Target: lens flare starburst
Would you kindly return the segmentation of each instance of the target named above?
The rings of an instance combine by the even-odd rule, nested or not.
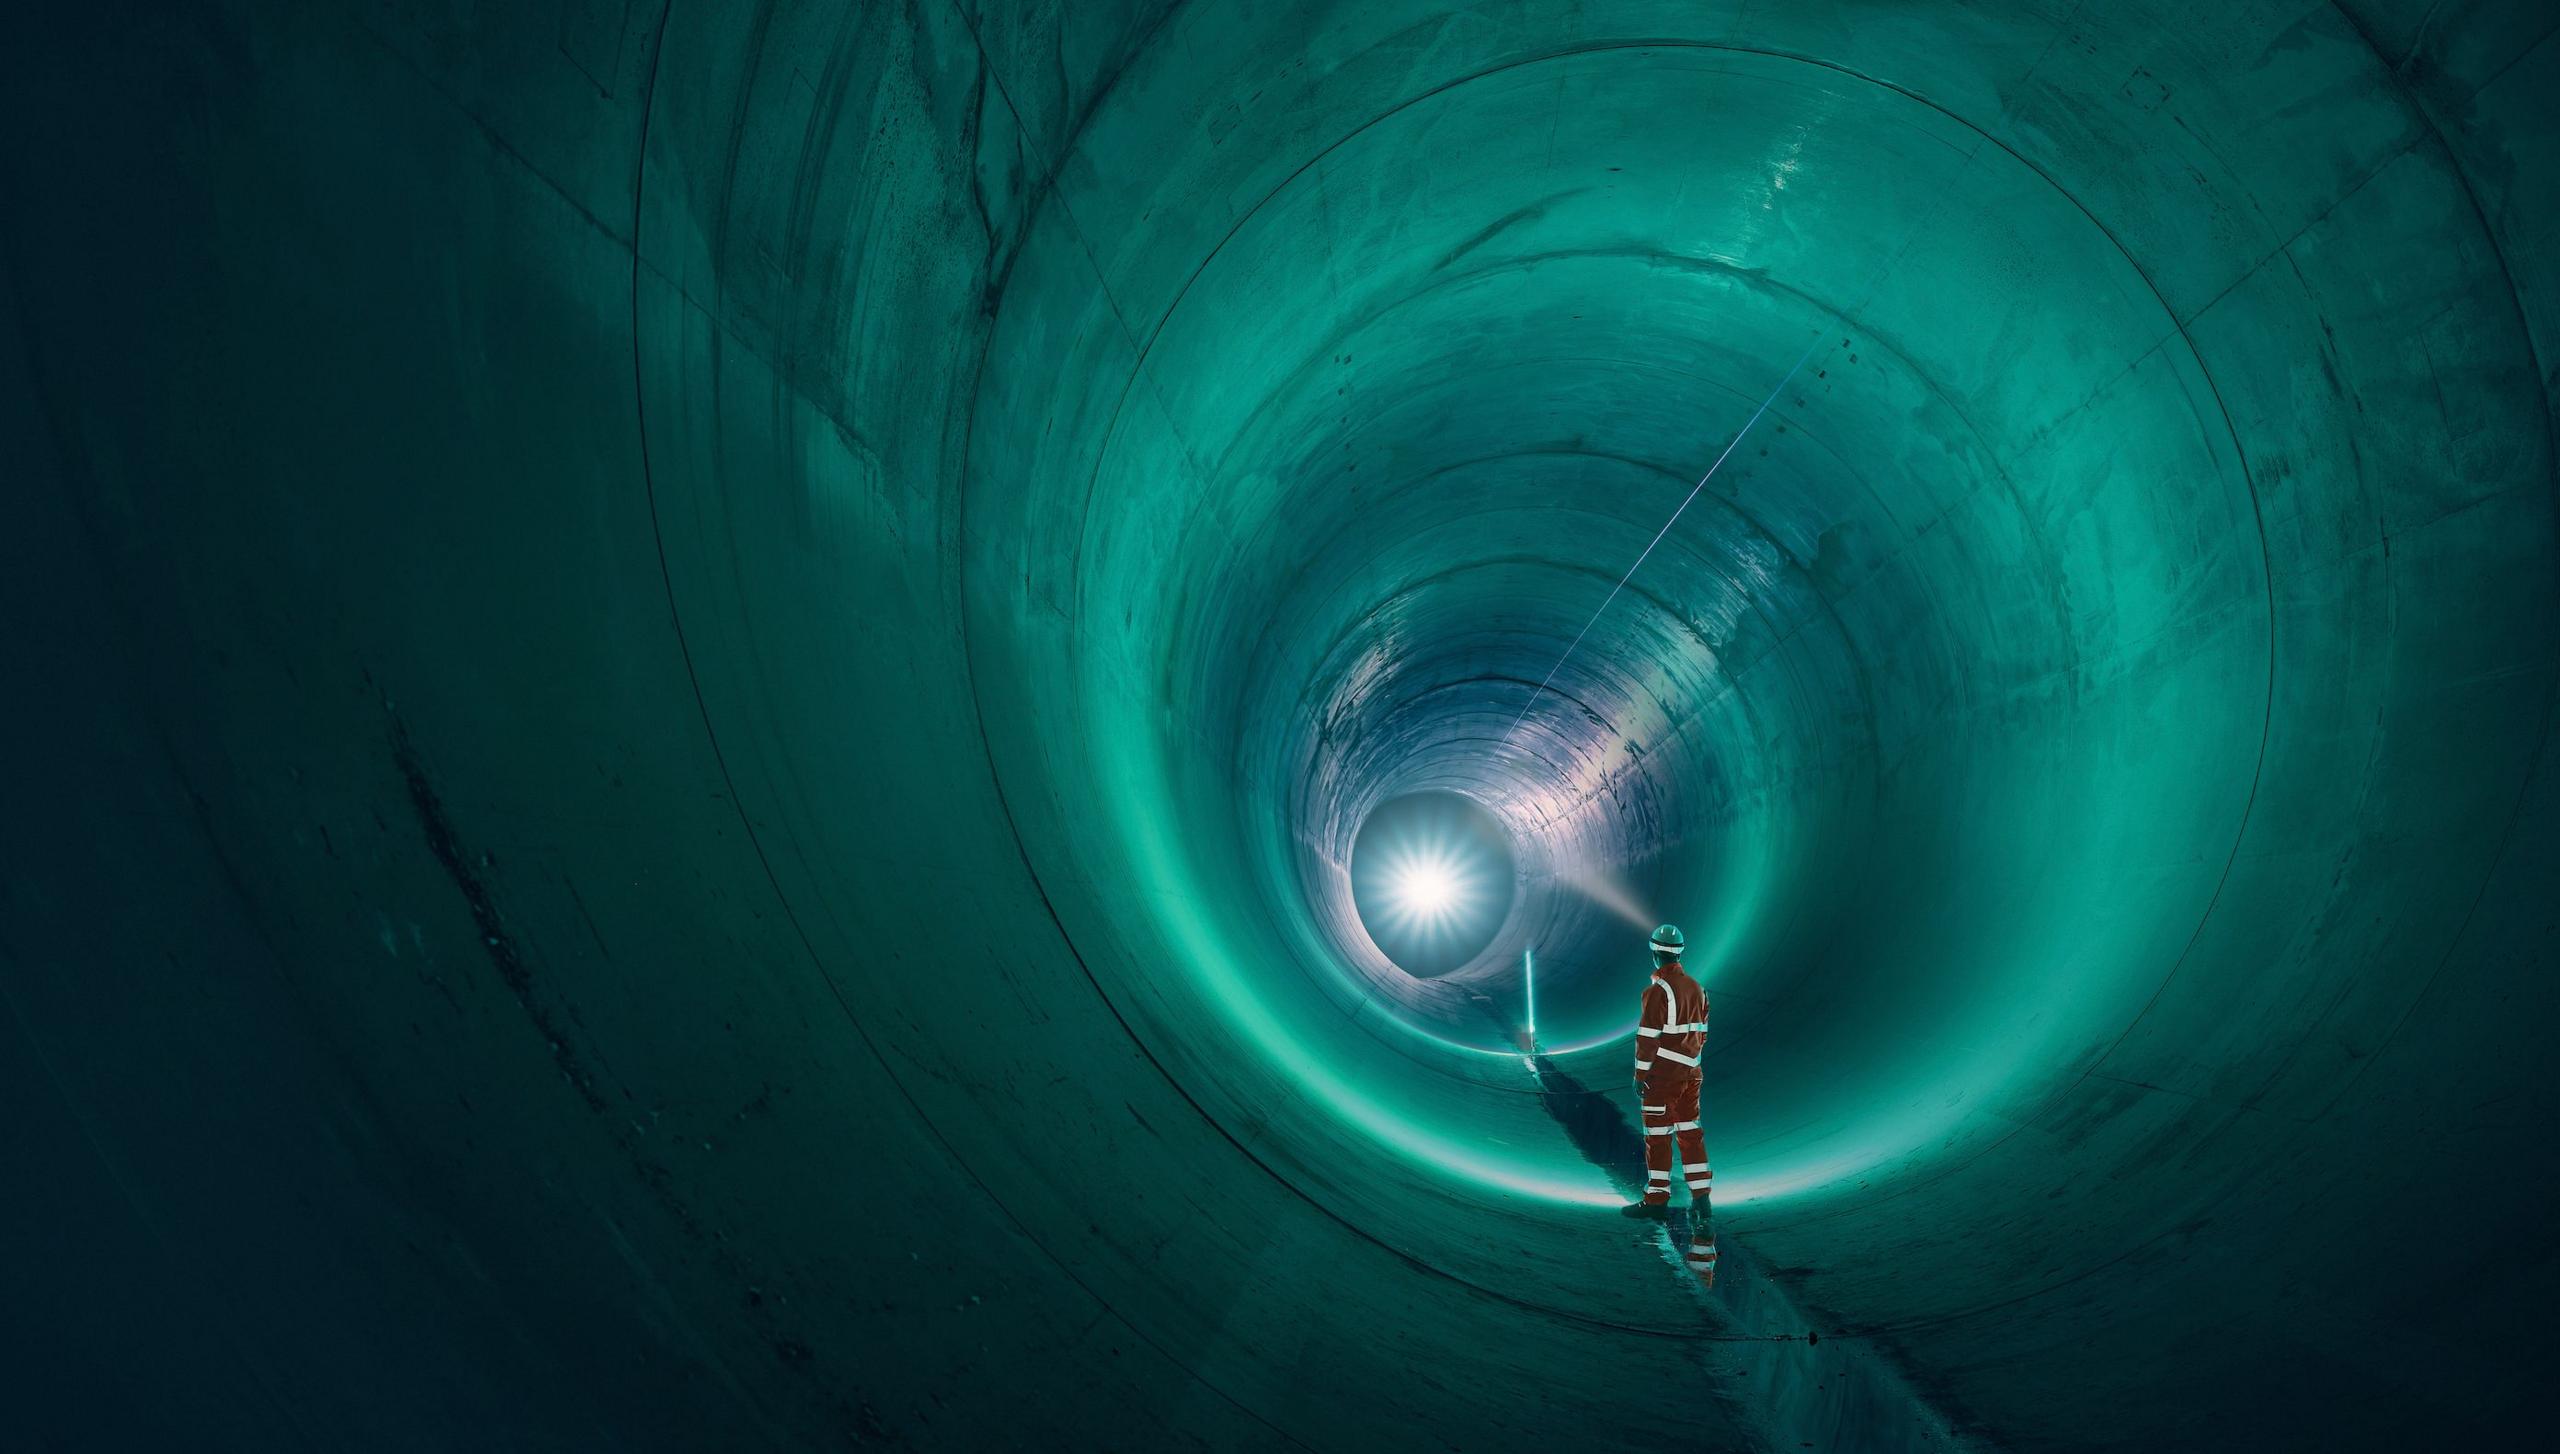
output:
[[[1445,927],[1452,919],[1465,912],[1469,900],[1468,875],[1459,863],[1442,851],[1428,846],[1407,851],[1400,862],[1393,863],[1386,869],[1395,928],[1408,932],[1431,932]]]
[[[1361,924],[1378,950],[1407,973],[1427,977],[1456,971],[1483,951],[1499,929],[1516,893],[1515,870],[1505,829],[1481,806],[1451,793],[1424,793],[1392,800],[1372,813],[1355,842],[1349,867],[1355,907]]]

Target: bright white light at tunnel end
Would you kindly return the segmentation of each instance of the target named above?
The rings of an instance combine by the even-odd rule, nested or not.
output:
[[[1417,858],[1399,871],[1394,882],[1394,892],[1399,903],[1407,913],[1423,921],[1436,921],[1457,907],[1461,894],[1459,878],[1453,866],[1443,859],[1426,856]]]
[[[1451,852],[1436,845],[1425,844],[1402,848],[1382,866],[1380,878],[1386,888],[1385,923],[1382,927],[1403,935],[1430,936],[1446,933],[1475,912],[1483,896],[1470,868]]]

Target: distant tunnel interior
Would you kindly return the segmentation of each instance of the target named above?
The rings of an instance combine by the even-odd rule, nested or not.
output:
[[[2489,1447],[2526,1414],[2550,1356],[2560,818],[2549,755],[2560,644],[2553,421],[2560,385],[2560,15],[2529,0],[1667,3],[268,4],[38,8],[8,21],[4,553],[9,760],[0,877],[10,1376],[40,1447],[2014,1449]],[[1654,1231],[1609,1215],[1645,929],[1677,921],[1715,1004],[1704,1099],[1731,1276],[1702,1293]],[[1488,907],[1441,958],[1392,940],[1354,871],[1375,814],[1476,813]]]

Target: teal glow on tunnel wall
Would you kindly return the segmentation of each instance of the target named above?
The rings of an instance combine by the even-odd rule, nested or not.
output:
[[[1009,289],[972,442],[969,512],[1021,528],[972,527],[995,577],[1074,604],[1065,621],[1007,603],[979,613],[991,633],[1023,627],[1089,675],[1034,679],[1025,711],[1052,762],[1090,742],[1090,769],[1036,772],[1076,840],[1025,835],[1036,868],[1095,860],[1101,823],[1144,838],[1126,900],[1102,889],[1088,912],[1132,937],[1135,964],[1201,964],[1211,992],[1195,1009],[1171,976],[1163,1034],[1196,1038],[1227,1009],[1294,1072],[1324,1066],[1314,1099],[1399,1146],[1463,1144],[1482,1111],[1405,1095],[1412,1057],[1240,989],[1306,978],[1259,933],[1155,940],[1146,921],[1201,903],[1301,913],[1298,886],[1242,861],[1237,837],[1304,843],[1374,790],[1471,782],[1501,807],[1535,802],[1614,863],[1650,853],[1620,795],[1690,799],[1700,758],[1720,757],[1733,810],[1695,815],[1684,863],[1657,865],[1658,896],[1713,893],[1730,839],[1859,787],[1881,801],[1863,834],[1906,855],[1972,862],[1975,883],[2033,889],[1942,905],[1965,977],[1932,969],[1927,935],[1827,949],[1853,982],[1788,1041],[1778,1084],[1723,1111],[1729,1196],[1776,1184],[1812,1191],[1937,1141],[1953,1118],[2135,1008],[2167,934],[2192,927],[2224,865],[2191,845],[2239,825],[2268,688],[2267,589],[2237,452],[2171,360],[2188,348],[2118,246],[2023,167],[1898,94],[1829,99],[1817,129],[1799,93],[1826,73],[1789,58],[1626,46],[1484,73],[1372,121],[1245,204],[1147,337],[1118,331],[1120,280]],[[1994,298],[2006,238],[2023,229],[2075,280],[2076,309],[2019,336],[2097,376],[2065,388],[1997,373],[1947,433],[1979,441],[1990,410],[2014,406],[2043,456],[2030,477],[1988,444],[1946,461],[1869,460],[1836,440],[1910,433],[1953,406],[1924,386],[1942,293]],[[2007,576],[2024,596],[1992,608],[1968,673],[2018,704],[2001,722],[1928,697],[1898,706],[1875,686],[1881,662],[1932,655],[1892,580],[1907,571],[1925,595],[1988,590],[1980,565],[1927,545],[1950,516],[2036,562]],[[1799,352],[1808,315],[1841,329],[1692,528],[1666,540],[1641,587],[1558,675],[1555,708],[1526,695],[1703,468]],[[1036,337],[1088,340],[1127,380],[1072,464],[1009,457],[1018,429],[1063,454],[1071,433],[999,382],[1015,363],[1055,362],[1007,340],[1016,310]],[[1671,272],[1691,223],[1664,200],[1726,198],[1737,240],[1785,200],[1790,294],[1709,253]],[[1585,1001],[1552,1004],[1559,1040],[1624,1033],[1626,991],[1593,968]],[[1890,177],[1802,170],[1799,152],[1874,132],[1897,157]],[[1713,985],[1748,996],[1800,950],[1706,958]],[[1806,569],[1825,537],[1860,540],[1873,560],[1824,593]],[[1925,202],[1970,178],[2012,200],[2000,213],[1944,219]],[[1485,729],[1528,705],[1526,729],[1602,760],[1562,765]],[[2231,524],[2205,553],[2169,556],[2154,538],[2201,517]],[[1553,140],[1493,120],[1529,100],[1562,106]],[[1405,235],[1445,212],[1464,249],[1412,248]],[[1547,147],[1599,163],[1529,189]],[[1272,1114],[1263,1134],[1332,1138],[1342,1126]],[[2089,900],[2104,900],[2132,932],[2087,938]],[[1708,921],[1771,919],[1793,907],[1768,894]],[[1353,646],[1407,635],[1431,654],[1353,657]],[[1401,201],[1354,217],[1328,203],[1342,189]],[[1426,143],[1447,126],[1488,138],[1453,158]],[[1585,1172],[1571,1145],[1551,1140],[1551,1185]],[[1887,732],[1911,738],[1891,784],[1879,780]],[[2061,581],[2102,582],[2103,603],[2075,607]],[[1311,236],[1351,268],[1303,270]],[[1807,1083],[1802,1068],[1838,1060],[1864,1073]],[[1894,262],[1938,245],[1924,284]],[[1013,758],[1002,719],[990,735],[1009,790]],[[1560,238],[1660,239],[1594,253]],[[1731,142],[1704,157],[1678,139],[1702,130]],[[1387,570],[1446,585],[1381,592]],[[1139,753],[1182,761],[1175,774],[1132,769]],[[1302,548],[1262,547],[1283,517]],[[1092,482],[1083,492],[1044,489],[1049,473]],[[1508,618],[1543,604],[1543,634]],[[1256,662],[1240,690],[1218,668]],[[1484,1158],[1434,1150],[1443,1170]],[[1294,780],[1291,795],[1235,787]]]
[[[2560,39],[2530,0],[1224,3],[311,7],[234,0],[155,13],[39,4],[8,21],[0,356],[9,762],[0,804],[0,1104],[17,1106],[0,1234],[34,1249],[0,1315],[36,1447],[595,1447],[1707,1447],[2048,1448],[2501,1447],[2547,1360],[2559,807],[2548,752],[2560,653],[2552,430],[2560,299]],[[1728,1271],[1712,1294],[1607,1208],[1640,1183],[1626,1065],[1650,925],[1674,921],[1715,1007],[1702,1099]],[[1399,971],[1358,928],[1347,865],[1371,809],[1426,791],[1473,798],[1511,835],[1518,893],[1476,960],[1426,980]],[[1566,647],[1810,337],[1816,349],[1576,649]]]

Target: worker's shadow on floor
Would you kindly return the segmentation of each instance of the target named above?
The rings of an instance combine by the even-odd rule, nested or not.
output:
[[[1614,1186],[1631,1201],[1639,1196],[1646,1177],[1641,1132],[1614,1098],[1584,1086],[1542,1054],[1530,1057],[1544,1109],[1555,1120],[1581,1155],[1607,1175]]]
[[[1629,1202],[1639,1199],[1646,1180],[1643,1139],[1639,1127],[1629,1119],[1622,1102],[1628,1092],[1614,1097],[1584,1086],[1543,1055],[1530,1055],[1529,1062],[1538,1082],[1542,1105],[1585,1159],[1601,1169]],[[1674,1241],[1688,1238],[1689,1211],[1675,1206],[1671,1213]],[[1697,1230],[1711,1236],[1709,1227]]]

